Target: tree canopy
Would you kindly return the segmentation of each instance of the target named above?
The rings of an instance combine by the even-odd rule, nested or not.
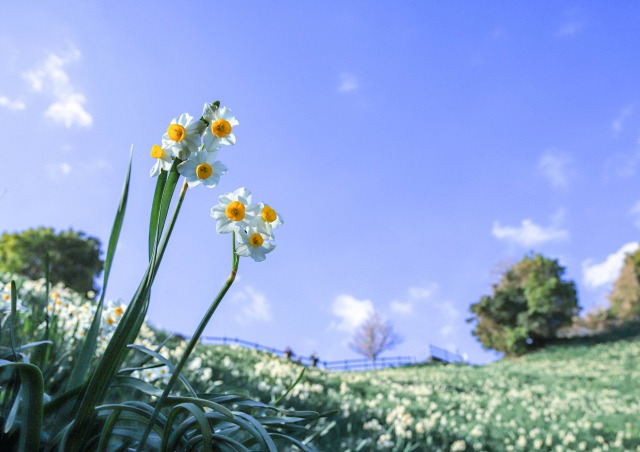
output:
[[[66,286],[80,293],[98,290],[94,280],[102,272],[104,264],[100,257],[101,251],[101,244],[98,238],[87,236],[84,232],[70,230],[57,233],[51,228],[42,227],[14,233],[4,232],[0,239],[0,272],[20,274],[33,279],[44,277],[44,262],[45,256],[48,252],[50,268],[49,278],[52,284],[60,282]]]
[[[571,324],[572,318],[579,310],[575,285],[573,281],[562,280],[565,270],[556,260],[546,258],[539,254],[530,254],[506,270],[498,284],[493,285],[492,294],[483,296],[480,301],[471,305],[470,309],[473,315],[468,321],[476,324],[472,333],[481,343],[484,348],[497,350],[509,355],[519,355],[544,344],[555,337],[559,328]]]
[[[617,319],[626,320],[632,320],[640,317],[640,249],[635,252],[626,255],[624,263],[619,276],[615,282],[612,291],[609,295],[610,306],[609,311],[611,316]]]

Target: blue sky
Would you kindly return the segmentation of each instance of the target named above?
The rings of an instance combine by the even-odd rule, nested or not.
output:
[[[82,4],[58,2],[5,6],[0,22],[0,119],[4,129],[3,175],[0,179],[0,230],[16,231],[38,226],[82,230],[107,242],[132,144],[134,149],[130,204],[106,297],[128,302],[145,270],[147,224],[154,183],[149,177],[151,145],[159,142],[171,119],[186,112],[199,117],[204,103],[219,99],[237,115],[237,145],[220,150],[219,157],[230,169],[215,189],[190,189],[153,292],[149,321],[189,335],[229,272],[229,237],[217,234],[209,211],[220,195],[246,185],[257,200],[271,204],[283,217],[286,225],[277,231],[277,249],[262,263],[242,259],[239,279],[207,329],[208,335],[227,335],[331,359],[357,357],[347,346],[354,329],[370,309],[378,309],[406,340],[387,355],[427,356],[428,343],[466,353],[472,362],[488,362],[497,356],[480,348],[465,322],[469,306],[490,291],[504,262],[515,262],[531,250],[559,259],[578,288],[580,303],[585,311],[604,302],[626,252],[635,250],[640,224],[640,195],[637,179],[640,162],[640,6],[635,2],[481,2],[193,2],[181,5],[165,2],[123,2],[117,6],[91,1]]]

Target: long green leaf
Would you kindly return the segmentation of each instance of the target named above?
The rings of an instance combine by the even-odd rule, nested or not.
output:
[[[170,396],[166,401],[163,406],[169,406],[173,404],[189,402],[195,403],[201,405],[219,413],[229,419],[233,419],[234,417],[233,413],[228,409],[222,405],[211,401],[200,398],[185,397],[177,396]]]
[[[110,272],[125,214],[128,198],[133,152],[133,147],[132,147],[126,176],[119,203],[111,232],[106,255],[101,295],[91,326],[86,336],[82,346],[76,357],[76,363],[67,383],[67,389],[70,389],[83,383],[96,351],[97,341],[101,320],[101,316]]]
[[[255,429],[259,434],[259,439],[262,439],[261,443],[268,447],[268,452],[277,452],[277,448],[275,444],[268,433],[264,428],[260,422],[250,415],[242,412],[235,412],[236,419],[241,418],[252,424]]]
[[[20,419],[20,451],[38,451],[39,449],[43,415],[43,404],[44,384],[41,372],[35,365],[27,363],[18,363],[2,360],[0,363],[0,368],[15,368],[19,373],[21,380],[21,396],[24,403],[24,409],[21,414]]]
[[[99,417],[107,416],[100,437],[100,441],[98,447],[98,451],[106,450],[118,420],[121,418],[121,413],[128,413],[133,416],[122,416],[122,420],[135,421],[145,425],[153,410],[152,406],[142,403],[135,404],[113,404],[96,407],[96,411],[99,412]],[[158,419],[162,425],[166,420],[163,418]],[[137,434],[139,438],[140,431],[138,429]]]
[[[160,241],[163,231],[172,198],[174,193],[180,176],[177,170],[177,165],[183,161],[181,159],[175,158],[164,185],[160,202],[158,207],[157,220],[154,232],[154,250],[156,249]],[[152,231],[150,229],[150,237]],[[150,253],[150,257],[154,254]]]
[[[176,451],[179,440],[183,437],[185,432],[189,429],[192,422],[188,422],[191,418],[197,424],[204,438],[204,451],[211,451],[211,427],[204,413],[200,407],[193,403],[182,403],[174,407],[168,416],[164,434],[162,439],[161,452],[168,451]],[[192,415],[180,426],[173,431],[172,427],[180,411],[186,411]]]
[[[149,230],[149,258],[150,260],[155,246],[158,227],[158,220],[162,196],[167,178],[167,171],[162,169],[159,175],[158,174],[151,211]]]
[[[127,347],[136,350],[149,355],[161,362],[165,365],[170,369],[172,373],[176,372],[176,368],[171,361],[166,358],[158,353],[147,348],[143,346],[135,344],[132,344]],[[179,378],[193,397],[197,397],[196,392],[186,378],[180,373]]]
[[[307,367],[302,367],[302,369],[300,373],[296,379],[290,387],[274,402],[274,406],[279,405],[282,400],[291,392],[296,385],[300,382],[304,375],[306,368]]]
[[[17,294],[15,282],[13,279],[10,284],[11,305],[11,309],[10,336],[10,344],[12,352],[14,357],[14,361],[18,361],[18,356],[16,352],[15,329],[15,322],[17,310]]]

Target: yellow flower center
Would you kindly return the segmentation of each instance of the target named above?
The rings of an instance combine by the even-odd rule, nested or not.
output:
[[[276,211],[270,207],[269,206],[265,206],[262,210],[261,214],[264,221],[270,223],[275,221],[277,217]]]
[[[10,296],[9,294],[5,293],[2,296],[3,300],[5,301],[9,300]]]
[[[181,125],[177,124],[171,124],[168,128],[167,132],[170,139],[177,142],[181,142],[185,137],[186,136],[186,132],[185,128]]]
[[[123,309],[121,307],[117,307],[114,309],[114,313],[119,316],[123,314]]]
[[[107,324],[111,326],[112,325],[115,323],[115,319],[111,318],[113,317],[108,317],[107,320]]]
[[[211,130],[214,135],[220,138],[223,138],[231,133],[232,127],[229,122],[223,119],[219,119],[211,124]]]
[[[153,158],[159,159],[164,157],[164,151],[160,145],[154,144],[151,149],[151,153],[150,153]]]
[[[234,221],[242,221],[245,217],[245,208],[244,204],[238,201],[233,201],[227,205],[225,211],[226,217]]]
[[[204,180],[210,177],[211,176],[213,171],[211,165],[205,162],[201,164],[196,167],[196,174],[199,179]]]
[[[258,247],[262,245],[264,241],[262,237],[259,233],[255,233],[250,236],[249,241],[250,245],[254,247]]]
[[[59,292],[55,291],[51,293],[50,296],[53,299],[59,298],[60,295]]]

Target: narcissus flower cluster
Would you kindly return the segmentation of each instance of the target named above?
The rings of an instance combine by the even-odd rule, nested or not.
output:
[[[224,146],[234,145],[236,141],[234,130],[239,123],[230,109],[216,102],[204,105],[202,117],[198,120],[186,113],[172,119],[160,143],[152,146],[151,156],[157,160],[151,171],[151,177],[158,176],[164,171],[170,171],[173,165],[177,165],[177,170],[185,179],[187,185],[191,188],[201,184],[211,188],[218,184],[222,175],[226,173],[227,167],[216,159],[218,151]],[[216,228],[218,233],[235,233],[236,241],[236,254],[250,257],[258,262],[265,260],[267,254],[275,249],[275,241],[273,230],[284,224],[281,216],[270,206],[263,203],[252,203],[250,191],[243,187],[219,197],[219,203],[211,209],[211,216],[217,221]]]
[[[262,203],[252,203],[252,193],[246,188],[242,187],[232,192],[220,196],[218,204],[211,209],[211,215],[216,221],[216,230],[220,233],[235,232],[237,241],[236,254],[249,257],[258,262],[265,260],[267,254],[275,249],[275,238],[272,231],[283,224],[281,216],[271,207]]]
[[[239,124],[231,110],[215,104],[205,104],[201,118],[197,120],[192,116],[186,113],[172,119],[165,133],[162,137],[161,144],[154,144],[151,149],[150,154],[156,161],[150,172],[151,177],[157,176],[163,171],[169,171],[176,160],[178,173],[185,177],[190,188],[202,184],[210,188],[214,187],[219,183],[220,177],[227,171],[227,167],[221,162],[216,160],[218,150],[224,145],[234,145],[236,140],[233,128]]]

